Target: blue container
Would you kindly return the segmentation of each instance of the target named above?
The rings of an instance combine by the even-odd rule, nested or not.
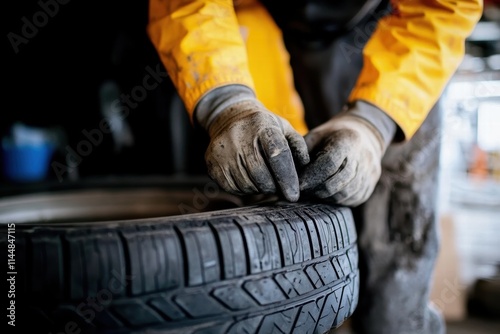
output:
[[[4,177],[8,180],[16,182],[32,182],[44,180],[47,176],[51,159],[54,152],[54,147],[51,143],[33,144],[27,144],[15,145],[7,140],[2,143],[3,167]]]

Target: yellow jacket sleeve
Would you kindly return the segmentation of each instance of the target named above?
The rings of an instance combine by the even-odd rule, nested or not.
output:
[[[199,99],[211,89],[229,84],[240,84],[245,85],[253,89],[253,82],[249,71],[246,51],[244,42],[240,32],[232,0],[195,0],[191,1],[173,0],[150,0],[149,7],[149,15],[148,34],[177,90],[186,108],[191,116]]]
[[[380,20],[372,36],[363,50],[363,67],[349,100],[365,100],[377,106],[388,114],[399,126],[407,139],[411,138],[423,122],[431,108],[437,101],[449,80],[456,70],[463,57],[465,40],[472,31],[482,14],[482,0],[404,0],[393,2],[394,9],[392,13]]]

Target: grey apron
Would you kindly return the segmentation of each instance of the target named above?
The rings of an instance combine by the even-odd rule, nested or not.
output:
[[[436,202],[440,141],[441,112],[437,103],[421,127],[412,139],[404,143],[391,144],[382,161],[383,169],[381,177],[373,194],[365,204],[353,209],[358,230],[360,257],[360,294],[358,306],[352,319],[353,328],[356,333],[413,334],[424,334],[444,333],[443,319],[429,304],[431,278],[439,246],[436,221]],[[290,55],[297,89],[304,103],[307,123],[311,129],[342,110],[362,68],[362,49],[375,25],[377,15],[370,14],[347,32],[333,38],[326,47],[307,46],[307,41],[296,39],[285,32],[285,42]]]

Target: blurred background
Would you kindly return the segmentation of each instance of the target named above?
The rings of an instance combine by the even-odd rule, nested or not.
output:
[[[205,175],[204,155],[206,136],[192,126],[146,34],[147,1],[41,1],[10,1],[8,10],[3,12],[5,25],[6,87],[3,111],[0,115],[1,151],[0,196],[10,196],[27,187],[40,188],[47,184],[62,185],[95,177]],[[499,333],[500,307],[500,0],[485,0],[484,15],[467,42],[465,58],[444,93],[442,101],[444,122],[442,133],[442,146],[439,212],[442,242],[433,285],[432,300],[449,322],[450,333],[494,333]]]
[[[148,1],[77,1],[51,0],[43,1],[24,0],[9,4],[10,10],[5,14],[6,30],[4,42],[6,49],[7,91],[5,95],[11,106],[1,113],[0,130],[2,137],[3,183],[36,181],[42,178],[64,182],[90,176],[115,174],[122,175],[193,173],[203,172],[203,148],[199,149],[197,136],[202,134],[192,130],[187,116],[146,33]],[[20,159],[23,153],[35,155],[40,159],[49,155],[51,161],[33,165],[28,163],[11,168],[10,159]],[[23,145],[24,152],[11,153],[15,143]],[[47,144],[36,150],[29,148],[42,142]]]
[[[500,320],[500,1],[485,1],[484,15],[466,43],[466,55],[461,65],[447,87],[442,100],[444,122],[442,136],[440,194],[439,201],[441,236],[441,251],[436,268],[432,298],[437,307],[444,313],[448,321],[452,323],[449,328],[452,333],[497,333],[500,327],[489,327],[473,320],[463,323],[464,318]]]

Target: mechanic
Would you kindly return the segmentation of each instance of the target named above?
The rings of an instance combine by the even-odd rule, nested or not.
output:
[[[435,220],[439,151],[440,116],[439,98],[465,54],[465,41],[482,14],[482,0],[411,0],[295,1],[174,1],[150,0],[148,33],[194,124],[206,130],[211,139],[205,156],[209,174],[225,190],[236,194],[275,193],[292,202],[302,199],[315,199],[352,207],[358,229],[361,279],[360,298],[353,320],[353,328],[359,333],[444,333],[443,320],[429,303],[430,281],[439,245]]]

